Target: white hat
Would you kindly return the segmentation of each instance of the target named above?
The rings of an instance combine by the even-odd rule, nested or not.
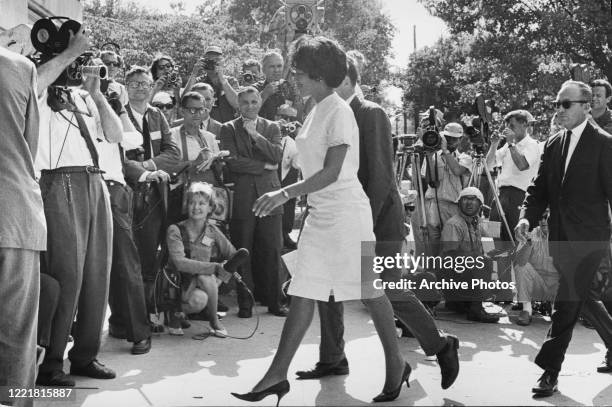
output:
[[[451,136],[449,137],[459,138],[463,136],[463,127],[458,123],[452,122],[447,124],[441,134],[445,136]]]
[[[212,53],[223,54],[222,48],[218,46],[214,45],[209,45],[205,50],[205,54]]]
[[[466,187],[460,192],[459,196],[456,201],[458,204],[462,197],[474,196],[479,199],[481,204],[484,204],[484,198],[482,193],[478,188],[474,187]]]
[[[171,95],[165,92],[158,92],[153,98],[151,102],[152,104],[154,103],[169,104],[174,104]]]

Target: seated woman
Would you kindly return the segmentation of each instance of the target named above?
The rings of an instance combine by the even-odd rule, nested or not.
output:
[[[188,213],[188,219],[170,226],[167,233],[167,241],[169,256],[169,264],[176,270],[183,273],[182,294],[182,309],[186,314],[197,313],[206,308],[208,315],[213,336],[224,337],[228,334],[226,330],[220,323],[217,314],[218,286],[222,280],[227,283],[233,275],[225,270],[219,260],[226,260],[236,252],[234,247],[220,230],[208,220],[215,209],[214,194],[212,186],[201,182],[196,182],[191,184],[186,194]],[[170,333],[183,334],[178,330]]]

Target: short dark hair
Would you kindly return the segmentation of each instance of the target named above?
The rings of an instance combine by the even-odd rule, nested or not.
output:
[[[262,70],[261,64],[257,60],[253,59],[249,59],[245,61],[244,61],[242,65],[242,69],[244,72],[247,68],[252,67],[257,67],[258,71],[261,72]]]
[[[147,76],[147,77],[151,78],[150,70],[146,68],[141,66],[133,65],[127,73],[126,73],[125,77],[125,81],[128,82],[131,77],[138,74],[142,74]]]
[[[612,96],[612,86],[607,80],[603,79],[598,79],[591,81],[590,84],[589,84],[591,88],[598,87],[604,87],[606,92],[606,98]]]
[[[259,96],[259,91],[253,86],[248,86],[246,87],[240,88],[237,92],[237,99],[239,100],[242,96],[246,94],[253,93]]]
[[[153,79],[156,80],[159,78],[158,71],[158,66],[160,61],[163,60],[168,60],[174,67],[175,63],[174,60],[169,56],[164,54],[156,57],[153,61],[150,69]]]
[[[347,75],[352,85],[355,86],[360,80],[360,74],[357,65],[356,61],[352,58],[351,57],[347,57]]]
[[[203,101],[203,98],[201,94],[195,91],[190,91],[186,93],[181,97],[180,106],[183,108],[187,107],[186,106],[188,101],[191,100]]]
[[[314,38],[310,37],[302,37],[296,45],[296,49],[292,57],[292,66],[308,74],[309,77],[314,80],[323,80],[327,86],[334,88],[338,87],[347,75],[347,56],[338,43],[328,38],[319,36]]]

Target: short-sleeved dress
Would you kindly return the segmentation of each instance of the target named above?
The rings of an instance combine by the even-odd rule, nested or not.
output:
[[[298,244],[296,265],[289,290],[291,295],[323,301],[327,301],[333,293],[335,301],[351,300],[382,295],[382,290],[370,290],[375,273],[361,273],[361,242],[374,242],[372,214],[369,201],[357,177],[359,165],[359,133],[353,112],[347,103],[334,93],[319,102],[309,114],[296,140],[298,151],[298,161],[305,180],[323,168],[325,156],[329,147],[345,144],[349,147],[337,181],[323,189],[308,195],[309,214],[307,218]]]

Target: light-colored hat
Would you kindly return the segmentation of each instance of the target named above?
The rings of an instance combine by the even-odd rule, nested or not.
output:
[[[444,129],[441,133],[442,135],[447,136],[458,138],[462,137],[463,135],[463,127],[458,123],[453,122],[447,124]]]
[[[456,201],[458,204],[462,197],[474,196],[479,199],[481,204],[485,203],[484,202],[484,198],[482,193],[478,188],[474,187],[466,187],[461,191],[457,200]]]
[[[205,50],[205,54],[212,53],[223,54],[222,48],[218,46],[214,45],[209,45]]]

